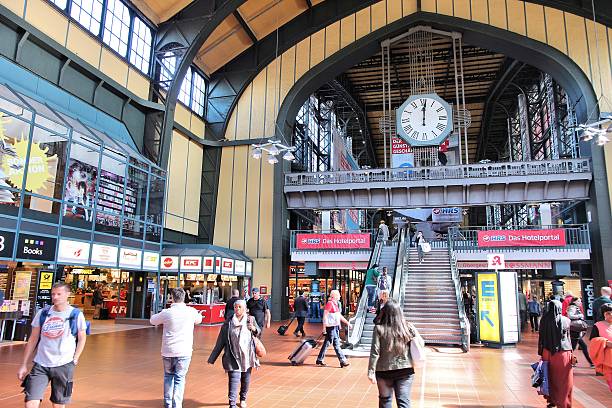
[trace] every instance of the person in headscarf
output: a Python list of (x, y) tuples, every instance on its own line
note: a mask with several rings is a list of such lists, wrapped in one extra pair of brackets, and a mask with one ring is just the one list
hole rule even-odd
[(548, 305), (547, 311), (542, 318), (540, 324), (538, 347), (538, 353), (544, 361), (548, 361), (549, 365), (549, 396), (545, 396), (548, 403), (547, 407), (567, 408), (571, 408), (572, 404), (573, 377), (572, 362), (572, 346), (570, 336), (570, 319), (562, 315), (562, 305), (560, 301), (556, 300), (551, 300)]

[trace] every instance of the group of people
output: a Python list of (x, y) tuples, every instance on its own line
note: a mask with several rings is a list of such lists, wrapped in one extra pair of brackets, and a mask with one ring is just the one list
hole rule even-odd
[(366, 275), (364, 287), (367, 292), (368, 312), (374, 313), (376, 309), (376, 304), (377, 294), (383, 291), (389, 292), (391, 289), (391, 278), (388, 272), (388, 268), (384, 267), (380, 268), (378, 264), (375, 264), (366, 271)]
[(548, 302), (546, 310), (539, 323), (539, 330), (538, 353), (544, 361), (548, 362), (549, 394), (545, 396), (549, 407), (570, 408), (572, 403), (573, 377), (573, 368), (576, 364), (576, 357), (572, 354), (578, 344), (582, 350), (586, 359), (595, 370), (597, 375), (603, 375), (612, 393), (612, 301), (610, 297), (612, 290), (608, 287), (602, 287), (601, 292), (601, 297), (597, 298), (593, 305), (595, 323), (591, 331), (589, 348), (582, 338), (588, 327), (585, 322), (579, 299), (569, 294), (563, 301), (553, 298)]

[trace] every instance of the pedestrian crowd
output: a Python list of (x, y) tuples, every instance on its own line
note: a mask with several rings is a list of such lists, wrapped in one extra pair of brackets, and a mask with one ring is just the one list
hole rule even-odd
[[(538, 333), (538, 353), (547, 366), (547, 392), (545, 396), (549, 407), (572, 408), (573, 372), (577, 359), (573, 353), (577, 346), (597, 375), (603, 376), (612, 393), (612, 310), (611, 289), (603, 286), (600, 296), (593, 303), (594, 325), (591, 329), (586, 322), (580, 299), (568, 292), (562, 301), (558, 296), (550, 298), (543, 310), (535, 297), (528, 302), (519, 295), (520, 324), (526, 324), (528, 316), (533, 331)], [(51, 401), (54, 408), (60, 408), (71, 401), (74, 372), (86, 344), (88, 325), (81, 311), (69, 305), (70, 285), (56, 282), (51, 291), (52, 305), (38, 311), (32, 322), (32, 329), (17, 376), (24, 390), (26, 408), (39, 407), (47, 387), (51, 384)], [(406, 321), (399, 302), (389, 298), (390, 280), (385, 267), (380, 272), (376, 266), (367, 271), (366, 286), (369, 311), (374, 305), (374, 295), (379, 293), (367, 374), (370, 381), (378, 387), (379, 407), (391, 408), (394, 398), (398, 408), (409, 407), (411, 389), (415, 372), (425, 355), (424, 343), (414, 325)], [(270, 312), (266, 302), (255, 287), (249, 300), (241, 299), (236, 289), (227, 303), (225, 319), (208, 360), (212, 366), (223, 352), (221, 363), (227, 375), (229, 406), (245, 408), (253, 370), (260, 366), (260, 359), (267, 354), (260, 335), (270, 326)], [(172, 306), (150, 317), (151, 324), (163, 326), (161, 352), (163, 367), (163, 404), (169, 408), (182, 408), (186, 377), (192, 357), (194, 326), (202, 322), (202, 316), (194, 309), (185, 304), (185, 289), (172, 289)], [(350, 326), (339, 306), (340, 292), (332, 289), (323, 313), (323, 343), (316, 359), (316, 365), (324, 367), (327, 348), (332, 344), (341, 368), (351, 365), (340, 344), (340, 330), (343, 325)], [(304, 321), (309, 307), (301, 291), (295, 301), (295, 315), (299, 325), (293, 334), (304, 337)], [(590, 328), (589, 345), (583, 339)], [(314, 340), (306, 340), (302, 344), (312, 344)]]

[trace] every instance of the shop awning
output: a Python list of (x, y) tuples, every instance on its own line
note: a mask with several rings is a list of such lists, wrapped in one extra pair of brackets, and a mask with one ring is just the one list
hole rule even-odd
[(208, 244), (190, 244), (174, 245), (164, 245), (162, 252), (160, 271), (166, 272), (202, 273), (232, 275), (252, 277), (252, 260), (240, 251)]

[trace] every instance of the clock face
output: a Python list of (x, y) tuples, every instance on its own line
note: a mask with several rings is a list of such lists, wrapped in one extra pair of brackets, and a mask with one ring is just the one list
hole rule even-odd
[(430, 145), (442, 142), (445, 137), (452, 131), (452, 122), (450, 106), (435, 94), (428, 94), (426, 95), (418, 95), (410, 97), (400, 108), (398, 112), (397, 124), (398, 134), (404, 138), (407, 142), (413, 145)]

